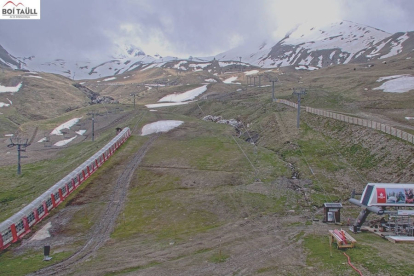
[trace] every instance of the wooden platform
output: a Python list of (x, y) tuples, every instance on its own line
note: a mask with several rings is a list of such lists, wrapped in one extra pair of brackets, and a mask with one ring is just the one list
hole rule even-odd
[(379, 228), (376, 228), (363, 226), (362, 228), (361, 226), (361, 232), (370, 232), (375, 234), (383, 238), (386, 238), (386, 236), (394, 235), (394, 232), (380, 231)]
[(361, 231), (368, 231), (377, 235), (394, 243), (414, 243), (414, 237), (412, 236), (396, 236), (394, 232), (384, 231), (379, 231), (379, 229), (377, 228), (367, 227), (363, 227), (362, 226)]
[(385, 238), (390, 241), (394, 243), (414, 243), (414, 237), (410, 236), (386, 236)]
[(332, 245), (332, 243), (336, 243), (338, 248), (338, 249), (347, 248), (352, 248), (355, 246), (356, 240), (351, 236), (344, 230), (329, 230), (330, 236), (330, 245)]

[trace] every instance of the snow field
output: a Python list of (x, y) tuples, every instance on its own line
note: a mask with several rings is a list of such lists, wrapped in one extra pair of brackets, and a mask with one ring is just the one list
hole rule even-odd
[(47, 141), (47, 137), (45, 137), (41, 139), (37, 142), (39, 143), (46, 142)]
[(143, 71), (156, 67), (158, 65), (155, 63), (153, 64), (152, 64), (140, 70)]
[(18, 69), (18, 67), (13, 64), (12, 64), (8, 62), (7, 62), (1, 58), (0, 57), (0, 61), (7, 65), (13, 69)]
[(40, 230), (36, 231), (36, 232), (30, 240), (30, 241), (39, 240), (43, 240), (49, 237), (51, 237), (49, 230), (52, 226), (51, 222), (49, 222), (43, 226)]
[[(313, 50), (322, 49), (331, 49), (340, 48), (344, 52), (348, 52), (350, 57), (351, 57), (360, 50), (368, 47), (372, 42), (372, 38), (375, 37), (374, 44), (386, 38), (389, 34), (380, 30), (372, 29), (365, 29), (351, 22), (343, 21), (341, 24), (335, 23), (318, 28), (305, 24), (300, 25), (284, 42), (285, 45), (296, 45), (304, 43), (302, 47), (305, 49)], [(345, 63), (349, 62), (349, 59), (344, 62)], [(359, 37), (356, 41), (355, 37)]]
[(78, 135), (82, 135), (87, 132), (86, 131), (86, 130), (81, 130), (74, 132), (77, 133)]
[(218, 82), (214, 79), (211, 78), (203, 80), (206, 82), (212, 83), (214, 83)]
[(171, 102), (176, 103), (183, 102), (187, 101), (192, 100), (203, 93), (207, 90), (207, 85), (203, 85), (203, 86), (193, 89), (183, 93), (175, 94), (171, 94), (164, 97), (159, 100), (158, 102)]
[(141, 136), (145, 136), (154, 133), (163, 132), (167, 132), (179, 126), (184, 123), (183, 121), (173, 120), (162, 120), (152, 123), (148, 124), (143, 127), (141, 131)]
[[(225, 67), (231, 65), (236, 65), (240, 66), (240, 63), (239, 62), (228, 61), (226, 62), (219, 62), (219, 66), (221, 67)], [(241, 63), (243, 65), (245, 65), (245, 63)]]
[(318, 70), (319, 68), (311, 66), (306, 66), (302, 65), (294, 68), (297, 70), (308, 70), (312, 71), (314, 70)]
[(396, 75), (384, 77), (380, 77), (377, 81), (377, 82), (381, 82), (385, 80), (397, 79), (398, 78), (406, 76), (411, 76), (409, 75), (405, 74), (407, 75)]
[(65, 140), (60, 141), (54, 144), (54, 146), (64, 146), (71, 142), (72, 141), (76, 138), (77, 138), (77, 135), (73, 137)]
[(377, 82), (380, 82), (386, 80), (382, 85), (376, 88), (373, 88), (373, 90), (383, 90), (383, 92), (400, 93), (409, 92), (407, 91), (414, 90), (414, 77), (410, 75), (397, 75), (393, 76), (383, 77), (377, 80)]
[(206, 67), (211, 65), (211, 63), (201, 63), (197, 64), (189, 64), (189, 67), (192, 68), (196, 69), (199, 68), (204, 69)]
[(109, 77), (111, 78), (107, 78), (102, 81), (107, 81), (116, 80), (116, 77)]
[(60, 131), (67, 128), (69, 129), (78, 122), (82, 117), (79, 118), (75, 118), (68, 121), (60, 125), (53, 130), (52, 129), (51, 135), (62, 135), (64, 134)]
[(164, 107), (175, 106), (187, 104), (192, 102), (193, 101), (189, 101), (185, 102), (169, 103), (152, 104), (150, 104), (144, 105), (148, 108), (153, 108)]
[[(63, 133), (61, 131), (64, 129), (69, 129), (77, 123), (79, 122), (79, 121), (82, 117), (78, 118), (74, 118), (60, 125), (53, 130), (52, 131), (50, 134), (53, 135), (63, 135)], [(76, 131), (76, 133), (77, 135), (71, 138), (64, 140), (62, 140), (54, 144), (54, 146), (64, 146), (71, 142), (72, 141), (79, 135), (83, 135), (86, 131), (87, 130), (78, 130), (80, 131)], [(46, 137), (38, 141), (38, 142), (42, 142), (46, 141)]]
[(245, 75), (251, 75), (259, 73), (259, 71), (257, 70), (253, 70), (245, 72)]
[(186, 62), (188, 61), (181, 61), (179, 62), (175, 65), (174, 64), (173, 68), (178, 69), (183, 69), (183, 67), (185, 71), (187, 69), (181, 65), (188, 63)]
[(228, 78), (223, 81), (223, 83), (230, 84), (236, 84), (232, 82), (236, 80), (237, 80), (238, 77), (237, 76), (233, 76), (229, 78)]
[(15, 87), (8, 87), (0, 85), (0, 93), (5, 93), (9, 92), (11, 93), (18, 92), (22, 86), (22, 83), (20, 83)]
[(398, 38), (396, 42), (391, 42), (391, 49), (389, 53), (380, 57), (379, 59), (384, 59), (398, 54), (402, 51), (403, 47), (402, 48), (402, 43), (408, 39), (409, 39), (409, 37), (406, 32), (402, 37)]

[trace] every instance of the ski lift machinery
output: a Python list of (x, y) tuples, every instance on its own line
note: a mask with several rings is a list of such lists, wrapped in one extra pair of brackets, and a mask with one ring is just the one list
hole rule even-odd
[(353, 191), (349, 202), (362, 208), (359, 215), (355, 221), (350, 230), (355, 233), (360, 232), (362, 224), (364, 223), (370, 213), (374, 213), (378, 215), (408, 215), (414, 216), (414, 210), (412, 210), (414, 206), (414, 184), (383, 183), (368, 183), (363, 192), (360, 200), (355, 198), (355, 191)]

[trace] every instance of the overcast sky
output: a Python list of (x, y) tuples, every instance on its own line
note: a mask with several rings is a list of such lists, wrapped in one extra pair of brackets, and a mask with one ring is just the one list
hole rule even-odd
[(150, 55), (158, 54), (183, 57), (194, 56), (211, 56), (250, 41), (275, 40), (283, 38), (284, 34), (300, 22), (309, 21), (319, 24), (347, 20), (377, 28), (392, 33), (403, 31), (414, 31), (414, 0), (408, 0), (123, 0), (119, 1), (109, 0), (41, 0), (41, 20), (0, 20), (0, 44), (15, 56), (44, 55), (53, 58), (71, 58), (82, 59), (86, 57), (93, 59), (115, 52), (115, 45), (134, 44)]

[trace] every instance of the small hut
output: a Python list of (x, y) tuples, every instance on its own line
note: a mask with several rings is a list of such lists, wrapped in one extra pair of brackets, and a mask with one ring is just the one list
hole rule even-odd
[(336, 223), (340, 222), (340, 209), (342, 208), (342, 204), (340, 203), (324, 203), (324, 218), (323, 222), (330, 223)]

